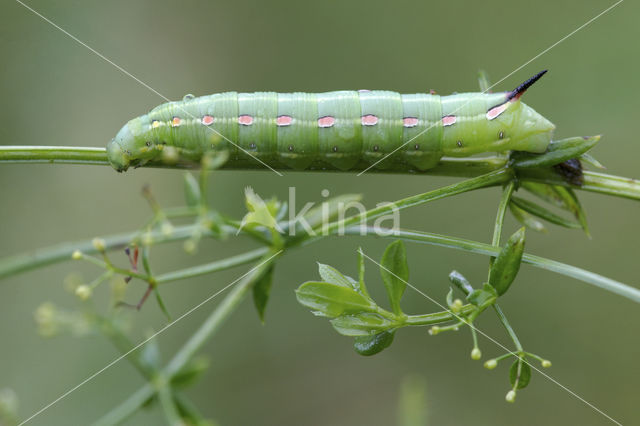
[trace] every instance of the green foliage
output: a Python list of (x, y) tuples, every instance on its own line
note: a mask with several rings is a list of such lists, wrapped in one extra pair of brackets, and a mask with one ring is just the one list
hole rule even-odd
[[(107, 415), (101, 425), (121, 422), (141, 406), (159, 403), (169, 421), (204, 425), (205, 420), (180, 391), (203, 375), (209, 362), (195, 356), (196, 352), (246, 296), (251, 292), (259, 318), (263, 322), (273, 283), (275, 258), (282, 253), (313, 242), (325, 236), (351, 232), (349, 226), (379, 217), (389, 211), (389, 206), (378, 207), (345, 219), (340, 216), (340, 207), (358, 200), (361, 196), (348, 194), (326, 200), (324, 204), (300, 213), (309, 227), (284, 220), (286, 204), (275, 199), (264, 199), (249, 187), (245, 193), (247, 212), (242, 221), (226, 217), (207, 203), (207, 173), (222, 162), (218, 157), (206, 157), (199, 180), (189, 173), (184, 176), (185, 206), (173, 209), (162, 209), (148, 187), (142, 192), (153, 212), (151, 219), (137, 232), (122, 236), (101, 238), (33, 259), (0, 262), (0, 276), (25, 270), (25, 262), (34, 267), (62, 259), (84, 260), (102, 270), (94, 280), (76, 279), (69, 289), (77, 298), (80, 308), (74, 311), (60, 309), (49, 303), (42, 305), (35, 315), (42, 336), (70, 333), (76, 335), (102, 334), (111, 340), (148, 382), (125, 403)], [(356, 280), (328, 265), (318, 263), (320, 281), (304, 282), (295, 292), (298, 301), (314, 313), (327, 319), (338, 333), (353, 339), (354, 350), (364, 356), (374, 355), (390, 346), (400, 328), (430, 326), (429, 335), (468, 328), (472, 338), (471, 360), (482, 359), (475, 326), (475, 319), (486, 311), (494, 310), (512, 340), (516, 349), (484, 362), (485, 368), (496, 369), (502, 359), (516, 358), (508, 373), (512, 387), (505, 399), (513, 403), (517, 390), (527, 386), (532, 375), (528, 360), (538, 360), (543, 368), (550, 367), (551, 362), (524, 350), (513, 329), (497, 303), (514, 282), (522, 261), (581, 279), (639, 301), (638, 292), (622, 284), (558, 262), (524, 254), (525, 229), (517, 230), (501, 247), (499, 242), (506, 208), (528, 227), (540, 230), (545, 229), (540, 219), (572, 228), (581, 227), (587, 232), (585, 214), (573, 190), (558, 184), (556, 180), (534, 182), (518, 176), (521, 170), (544, 167), (571, 153), (580, 152), (593, 139), (559, 141), (548, 153), (527, 158), (514, 155), (510, 164), (480, 176), (442, 188), (396, 201), (393, 205), (401, 209), (488, 186), (504, 185), (503, 193), (492, 245), (441, 235), (398, 229), (385, 235), (478, 253), (492, 257), (488, 280), (478, 280), (476, 287), (459, 272), (452, 271), (448, 278), (452, 284), (440, 311), (420, 314), (405, 314), (401, 305), (410, 278), (405, 244), (400, 239), (389, 244), (377, 263), (358, 248)], [(154, 293), (159, 306), (169, 316), (167, 307), (160, 296), (159, 287), (172, 281), (207, 274), (253, 262), (255, 266), (236, 283), (202, 326), (168, 362), (162, 360), (155, 340), (150, 340), (140, 350), (129, 353), (134, 346), (129, 340), (123, 319), (130, 306), (140, 308), (148, 295)], [(226, 239), (235, 234), (243, 234), (262, 246), (256, 250), (185, 269), (158, 274), (151, 270), (150, 250), (154, 245), (183, 240), (186, 252), (194, 252), (202, 238)], [(388, 310), (379, 305), (369, 294), (365, 280), (365, 257), (377, 264), (390, 306)], [(112, 282), (112, 302), (106, 314), (93, 305), (94, 290), (105, 282)], [(512, 195), (518, 185), (541, 201), (571, 213), (577, 222), (561, 217), (535, 202)], [(136, 306), (123, 303), (125, 289), (141, 283), (148, 290)], [(117, 266), (124, 259), (114, 257), (110, 251), (127, 247), (128, 267)], [(175, 225), (177, 219), (193, 219), (189, 225)], [(295, 232), (288, 235), (291, 226), (296, 226)], [(366, 228), (367, 234), (373, 234), (372, 228)], [(438, 277), (428, 277), (439, 283)]]
[(359, 336), (354, 339), (354, 349), (359, 355), (368, 356), (375, 355), (391, 345), (395, 335), (395, 330), (386, 330), (382, 332), (371, 336)]
[(600, 141), (600, 136), (593, 136), (591, 137), (573, 137), (551, 142), (544, 154), (535, 154), (523, 152), (516, 152), (512, 154), (513, 163), (514, 167), (523, 168), (539, 168), (552, 166), (580, 156), (595, 146)]
[(406, 257), (406, 250), (403, 242), (398, 240), (389, 245), (382, 256), (380, 270), (383, 282), (386, 288), (393, 312), (398, 315), (403, 314), (400, 305), (400, 301), (405, 290), (409, 277), (409, 270)]
[(489, 276), (489, 285), (494, 288), (498, 296), (503, 295), (508, 289), (514, 280), (519, 270), (524, 251), (525, 237), (525, 230), (522, 228), (512, 235), (500, 252), (490, 269)]
[(522, 358), (518, 358), (510, 367), (509, 376), (510, 382), (514, 390), (519, 389), (525, 388), (529, 384), (531, 377), (531, 369), (528, 363), (524, 362)]
[(323, 282), (306, 282), (296, 290), (296, 296), (299, 302), (305, 306), (311, 308), (316, 315), (321, 315), (333, 318), (341, 315), (364, 312), (376, 312), (376, 305), (369, 299), (352, 289), (338, 284)]
[(272, 264), (256, 282), (253, 287), (253, 300), (260, 319), (264, 323), (264, 318), (266, 306), (268, 301), (273, 281), (273, 276), (275, 267)]

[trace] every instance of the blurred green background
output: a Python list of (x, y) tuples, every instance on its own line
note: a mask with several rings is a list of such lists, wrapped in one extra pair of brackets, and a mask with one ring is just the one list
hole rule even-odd
[[(439, 94), (477, 90), (476, 71), (484, 68), (495, 82), (612, 4), (608, 1), (359, 1), (28, 1), (29, 5), (169, 98), (180, 99), (186, 92), (201, 95), (230, 90), (321, 91), (368, 88), (413, 93), (435, 89)], [(509, 387), (506, 364), (491, 372), (469, 358), (472, 343), (468, 331), (431, 337), (422, 329), (401, 330), (389, 350), (368, 359), (354, 353), (350, 341), (296, 302), (293, 291), (301, 282), (317, 278), (316, 261), (330, 264), (347, 273), (356, 274), (356, 247), (377, 259), (388, 241), (348, 237), (328, 239), (309, 248), (290, 252), (279, 262), (265, 326), (261, 325), (248, 299), (202, 352), (211, 358), (211, 369), (188, 393), (206, 415), (226, 425), (394, 425), (402, 379), (410, 374), (425, 379), (430, 425), (608, 424), (607, 419), (538, 373), (513, 405), (503, 401)], [(162, 103), (162, 99), (20, 5), (7, 0), (0, 18), (1, 145), (69, 145), (102, 147), (127, 120)], [(639, 308), (632, 302), (572, 279), (526, 266), (502, 305), (526, 348), (553, 361), (552, 377), (623, 424), (638, 424)], [(604, 138), (593, 153), (616, 175), (640, 177), (638, 131), (639, 82), (638, 3), (625, 2), (501, 83), (495, 90), (509, 90), (542, 68), (551, 72), (526, 95), (526, 102), (557, 124), (557, 137), (603, 133)], [(139, 189), (148, 182), (163, 206), (182, 204), (182, 172), (141, 169), (118, 175), (108, 167), (49, 165), (4, 165), (0, 167), (0, 257), (58, 243), (135, 229), (150, 215)], [(75, 270), (91, 280), (99, 271), (83, 264), (65, 263), (9, 278), (0, 283), (0, 387), (11, 387), (20, 397), (20, 414), (24, 419), (119, 355), (102, 336), (42, 338), (37, 333), (32, 313), (44, 300), (69, 309), (78, 306), (74, 296), (64, 290), (63, 279)], [(590, 194), (580, 194), (589, 218), (593, 240), (578, 232), (555, 228), (547, 235), (528, 233), (528, 252), (583, 267), (637, 287), (640, 203)], [(298, 209), (307, 201), (320, 201), (323, 188), (333, 193), (362, 193), (367, 207), (449, 184), (454, 179), (429, 177), (307, 173), (286, 173), (282, 178), (268, 171), (213, 173), (211, 195), (217, 208), (239, 217), (244, 213), (243, 188), (251, 184), (260, 195), (286, 198), (289, 186), (297, 187)], [(401, 226), (489, 242), (500, 190), (492, 188), (402, 212)], [(33, 425), (87, 424), (101, 416), (139, 387), (144, 380), (123, 360), (33, 420)], [(440, 301), (448, 289), (447, 274), (455, 268), (477, 283), (486, 276), (487, 258), (424, 245), (408, 244), (412, 283)], [(172, 283), (161, 289), (174, 318), (242, 274), (242, 268), (225, 273)], [(155, 250), (152, 263), (157, 272), (218, 259), (254, 247), (250, 240), (232, 239), (224, 244), (207, 242), (194, 257), (184, 254), (180, 244)], [(158, 343), (168, 359), (218, 303), (215, 299), (159, 336)], [(152, 300), (135, 317), (135, 340), (167, 323)], [(439, 309), (410, 289), (404, 299), (407, 312), (424, 313)], [(480, 318), (479, 328), (510, 347), (509, 340), (492, 314)], [(163, 420), (158, 407), (139, 412), (128, 424), (156, 424)], [(368, 286), (380, 291), (382, 285), (374, 264), (368, 264)], [(495, 344), (481, 338), (484, 359), (503, 353)], [(126, 298), (137, 301), (145, 287), (133, 281)], [(518, 225), (509, 217), (507, 231)]]

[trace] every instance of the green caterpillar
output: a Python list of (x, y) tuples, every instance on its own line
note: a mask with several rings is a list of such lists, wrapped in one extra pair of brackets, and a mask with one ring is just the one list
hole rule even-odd
[(466, 93), (441, 96), (434, 94), (401, 94), (389, 91), (340, 91), (324, 93), (281, 93), (267, 92), (245, 93), (230, 92), (200, 97), (187, 96), (181, 101), (162, 104), (146, 114), (129, 121), (107, 145), (109, 162), (119, 172), (159, 159), (167, 146), (175, 147), (182, 159), (197, 161), (208, 151), (227, 151), (230, 156), (222, 168), (260, 167), (260, 162), (277, 169), (319, 169), (364, 170), (370, 167), (383, 170), (425, 170), (435, 167), (442, 156), (463, 157), (485, 152), (523, 151), (542, 154), (551, 142), (554, 124), (520, 101), (521, 96), (546, 70), (537, 74), (510, 92), (492, 93)]

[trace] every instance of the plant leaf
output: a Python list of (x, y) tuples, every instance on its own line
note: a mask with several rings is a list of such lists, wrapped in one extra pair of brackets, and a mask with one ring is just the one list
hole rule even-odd
[(560, 186), (554, 186), (554, 188), (561, 198), (567, 207), (567, 209), (571, 211), (579, 222), (587, 236), (590, 238), (591, 236), (589, 231), (585, 213), (583, 208), (580, 203), (577, 196), (573, 190), (573, 189)]
[(519, 358), (511, 365), (509, 375), (511, 385), (515, 387), (517, 381), (517, 389), (521, 389), (526, 387), (529, 383), (531, 378), (531, 370), (529, 365)]
[(185, 199), (187, 206), (192, 207), (196, 207), (200, 205), (201, 201), (201, 193), (199, 184), (195, 177), (190, 173), (188, 172), (184, 174), (184, 185)]
[(197, 357), (191, 360), (174, 375), (172, 376), (171, 381), (172, 387), (184, 387), (193, 383), (207, 370), (210, 364), (209, 360), (204, 357)]
[(359, 247), (358, 250), (358, 291), (364, 295), (370, 297), (367, 290), (365, 283), (365, 261), (363, 253), (361, 247)]
[(459, 272), (454, 270), (449, 275), (449, 279), (460, 291), (466, 295), (468, 295), (474, 291), (473, 287), (471, 285), (467, 279)]
[(392, 322), (376, 314), (368, 313), (362, 313), (358, 314), (341, 316), (331, 320), (329, 320), (338, 333), (347, 336), (370, 336), (386, 330), (394, 326)]
[(156, 300), (160, 308), (167, 318), (168, 322), (169, 321), (173, 320), (161, 296), (157, 286), (153, 289), (154, 295), (155, 293)]
[(559, 185), (552, 185), (529, 182), (523, 182), (522, 184), (523, 188), (540, 198), (563, 209), (571, 212), (578, 221), (586, 234), (590, 237), (585, 213), (575, 193), (571, 188), (567, 188)]
[(532, 215), (527, 212), (516, 205), (510, 202), (509, 204), (509, 208), (514, 218), (527, 227), (534, 230), (539, 232), (546, 233), (547, 231), (543, 223), (538, 220)]
[(489, 273), (489, 283), (496, 291), (499, 296), (505, 293), (515, 278), (519, 270), (524, 250), (525, 240), (525, 228), (523, 227), (514, 233), (508, 240), (493, 263)]
[(394, 338), (395, 330), (391, 331), (384, 331), (378, 334), (371, 336), (362, 336), (354, 338), (354, 348), (357, 353), (364, 356), (370, 356), (378, 353), (390, 346)]
[(323, 281), (333, 284), (339, 285), (350, 288), (354, 288), (352, 282), (345, 276), (340, 272), (334, 268), (326, 264), (318, 263), (319, 273)]
[(277, 222), (274, 216), (277, 212), (277, 208), (272, 201), (268, 204), (250, 187), (245, 187), (245, 200), (248, 211), (243, 218), (241, 223), (241, 227), (265, 226), (266, 228), (273, 229), (281, 233), (284, 232)]
[(406, 256), (406, 250), (404, 244), (401, 240), (397, 240), (388, 245), (382, 257), (380, 272), (387, 291), (391, 306), (394, 313), (401, 314), (400, 301), (405, 290), (409, 277), (409, 271)]
[(512, 196), (511, 201), (514, 205), (533, 215), (541, 218), (551, 223), (568, 228), (578, 229), (582, 227), (580, 224), (569, 220), (557, 215), (542, 207), (528, 200), (516, 196)]
[(305, 282), (296, 291), (296, 296), (299, 303), (314, 310), (322, 315), (334, 318), (343, 315), (354, 314), (364, 312), (376, 312), (377, 308), (374, 302), (350, 288), (334, 284), (323, 282)]
[(580, 160), (598, 169), (599, 169), (603, 170), (607, 168), (599, 162), (599, 161), (589, 154), (585, 153), (580, 156)]
[(471, 303), (475, 305), (482, 310), (489, 306), (495, 302), (498, 296), (496, 291), (491, 285), (485, 284), (482, 289), (475, 289), (467, 296), (467, 300)]
[(254, 303), (260, 319), (263, 324), (264, 322), (264, 317), (267, 303), (269, 298), (273, 280), (274, 264), (271, 264), (259, 278), (255, 283), (252, 290)]
[(537, 154), (522, 152), (515, 152), (512, 154), (513, 166), (517, 168), (532, 168), (552, 166), (577, 157), (586, 152), (598, 143), (600, 135), (589, 137), (573, 137), (552, 142), (548, 147), (546, 152), (542, 154)]

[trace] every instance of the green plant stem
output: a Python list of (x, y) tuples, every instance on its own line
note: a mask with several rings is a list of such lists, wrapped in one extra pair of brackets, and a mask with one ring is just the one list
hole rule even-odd
[(184, 424), (182, 421), (172, 395), (172, 391), (170, 385), (170, 381), (166, 376), (160, 375), (152, 379), (155, 386), (157, 396), (166, 418), (170, 426), (179, 426)]
[(83, 147), (49, 146), (2, 146), (0, 149), (0, 163), (58, 163), (94, 165), (109, 165), (105, 148)]
[[(492, 241), (492, 246), (496, 247), (500, 246), (501, 235), (505, 217), (508, 206), (515, 187), (514, 181), (513, 180), (508, 183), (504, 187), (499, 205), (495, 223), (493, 236)], [(490, 257), (490, 267), (492, 266), (495, 259), (495, 257)]]
[(455, 314), (449, 311), (444, 311), (435, 313), (416, 315), (409, 315), (406, 320), (406, 324), (414, 326), (421, 325), (430, 325), (448, 321), (457, 320), (461, 317), (466, 315), (474, 311), (476, 307), (470, 304), (467, 304), (462, 306), (459, 313)]
[[(254, 283), (272, 263), (277, 256), (271, 250), (262, 257), (262, 261), (234, 285), (230, 291), (198, 329), (180, 349), (162, 371), (162, 375), (169, 381), (187, 364), (204, 344), (220, 327), (226, 318), (236, 309), (249, 293)], [(155, 390), (148, 382), (121, 404), (112, 410), (94, 424), (103, 426), (121, 423), (132, 414), (155, 394)]]
[(497, 304), (493, 304), (493, 308), (501, 322), (507, 331), (509, 335), (513, 341), (516, 348), (519, 354), (523, 353), (524, 351), (523, 347), (514, 331), (503, 312)]
[[(66, 163), (92, 165), (109, 165), (105, 148), (72, 147), (56, 146), (0, 146), (0, 163)], [(558, 185), (615, 196), (640, 200), (640, 180), (621, 177), (586, 171), (584, 175), (584, 184), (579, 188), (568, 183), (551, 168), (523, 168), (517, 170), (518, 179)], [(412, 170), (387, 172), (383, 170), (371, 170), (366, 173), (403, 173), (459, 177), (475, 177), (495, 171), (504, 167), (508, 164), (508, 158), (499, 156), (481, 158), (442, 158), (437, 166), (425, 171), (418, 171)], [(168, 165), (161, 162), (152, 162), (143, 167), (180, 168), (193, 168), (193, 163)], [(241, 168), (245, 169), (264, 169), (260, 163), (254, 162)], [(292, 169), (286, 172), (294, 172)]]
[[(513, 176), (513, 171), (507, 168), (503, 168), (480, 176), (440, 188), (435, 190), (409, 197), (365, 211), (365, 212), (347, 218), (314, 228), (314, 232), (328, 235), (344, 229), (349, 226), (359, 222), (363, 223), (367, 221), (395, 211), (404, 209), (451, 196), (478, 189), (501, 184), (510, 181)], [(307, 236), (292, 240), (295, 244), (310, 238)]]
[(224, 321), (238, 306), (249, 292), (255, 282), (269, 267), (280, 252), (275, 253), (271, 250), (262, 257), (257, 267), (255, 267), (236, 284), (231, 289), (229, 293), (200, 327), (180, 349), (168, 364), (164, 370), (167, 377), (173, 377), (191, 359), (207, 340), (212, 335), (216, 332)]
[[(62, 261), (70, 260), (72, 254), (75, 250), (79, 250), (85, 254), (99, 254), (90, 240), (75, 242), (68, 242), (22, 254), (11, 256), (0, 260), (0, 279), (22, 272), (24, 272), (44, 266)], [(164, 235), (161, 231), (154, 231), (150, 233), (155, 243), (164, 243), (182, 240), (190, 237), (195, 225), (188, 225), (174, 228), (172, 234), (168, 236)], [(106, 250), (124, 249), (133, 239), (139, 235), (139, 231), (136, 231), (104, 237), (105, 243)]]
[(263, 247), (224, 259), (208, 263), (163, 274), (156, 277), (156, 281), (158, 284), (165, 283), (177, 280), (184, 279), (216, 272), (252, 262), (260, 258), (270, 251), (268, 247)]
[[(577, 267), (534, 255), (525, 253), (522, 260), (531, 265), (577, 279), (629, 299), (640, 304), (640, 290), (603, 276)], [(418, 231), (405, 230), (377, 229), (373, 227), (365, 227), (365, 235), (380, 236), (378, 232), (384, 232), (383, 238), (396, 238), (404, 240), (423, 243), (491, 256), (499, 254), (500, 249), (484, 243), (437, 234)], [(353, 227), (345, 229), (345, 235), (361, 235), (361, 227)]]
[(149, 401), (155, 394), (155, 388), (148, 382), (132, 394), (122, 403), (114, 408), (101, 418), (94, 423), (94, 426), (111, 426), (122, 423), (127, 418), (134, 414), (138, 409)]

